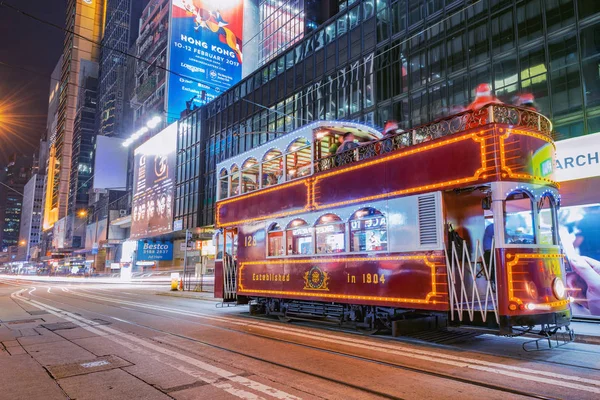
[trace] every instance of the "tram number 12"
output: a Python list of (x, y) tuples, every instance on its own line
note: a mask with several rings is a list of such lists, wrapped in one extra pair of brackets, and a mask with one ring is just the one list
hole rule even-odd
[(256, 237), (252, 235), (247, 235), (249, 236), (245, 236), (244, 242), (244, 246), (247, 247), (252, 247), (257, 245)]
[(384, 284), (385, 282), (385, 275), (383, 274), (379, 275), (375, 273), (375, 274), (368, 273), (366, 274), (362, 274), (363, 282), (363, 283), (372, 284), (380, 284), (378, 283)]

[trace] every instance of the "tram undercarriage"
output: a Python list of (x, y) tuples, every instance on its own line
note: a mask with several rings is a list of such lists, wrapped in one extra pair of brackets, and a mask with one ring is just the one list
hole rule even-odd
[(568, 313), (554, 313), (537, 315), (535, 319), (506, 320), (503, 327), (476, 319), (468, 325), (458, 323), (459, 318), (455, 318), (453, 323), (448, 313), (434, 312), (423, 310), (347, 304), (272, 298), (254, 298), (248, 302), (251, 314), (277, 317), (280, 321), (289, 322), (293, 320), (300, 321), (318, 321), (372, 333), (391, 333), (394, 337), (424, 331), (432, 331), (456, 328), (477, 330), (487, 333), (513, 337), (528, 335), (535, 335), (540, 337), (523, 343), (523, 348), (527, 351), (558, 347), (573, 341), (575, 332), (569, 327), (570, 318)]

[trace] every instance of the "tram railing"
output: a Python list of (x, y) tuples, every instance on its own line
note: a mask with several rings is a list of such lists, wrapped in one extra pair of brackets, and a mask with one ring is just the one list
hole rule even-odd
[(496, 273), (494, 252), (496, 247), (492, 240), (489, 260), (486, 260), (485, 254), (479, 241), (477, 241), (472, 259), (466, 242), (461, 245), (451, 241), (451, 248), (445, 251), (448, 280), (451, 320), (458, 319), (462, 323), (468, 316), (468, 322), (475, 322), (477, 313), (481, 314), (481, 320), (485, 323), (488, 318), (488, 314), (493, 313), (496, 323), (499, 324), (498, 300), (496, 288)]
[(470, 110), (440, 119), (430, 123), (374, 141), (361, 145), (354, 149), (319, 159), (315, 164), (315, 172), (325, 171), (357, 161), (367, 159), (432, 140), (451, 135), (473, 128), (482, 127), (491, 123), (497, 123), (510, 125), (514, 127), (533, 129), (552, 138), (552, 124), (550, 120), (541, 114), (532, 110), (503, 104), (489, 104), (476, 111)]

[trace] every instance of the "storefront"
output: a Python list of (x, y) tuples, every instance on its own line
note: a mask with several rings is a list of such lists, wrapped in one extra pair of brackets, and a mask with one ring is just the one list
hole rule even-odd
[(571, 294), (574, 299), (573, 308), (575, 316), (600, 319), (600, 132), (557, 142), (556, 178), (561, 184), (561, 208), (559, 212), (560, 232), (561, 239), (567, 259), (567, 285), (571, 290)]

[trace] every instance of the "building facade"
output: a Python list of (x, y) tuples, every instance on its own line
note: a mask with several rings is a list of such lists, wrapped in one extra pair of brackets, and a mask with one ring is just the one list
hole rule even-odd
[(139, 23), (139, 35), (136, 41), (137, 47), (137, 60), (135, 68), (135, 89), (130, 101), (132, 107), (134, 111), (134, 127), (143, 126), (153, 115), (165, 116), (166, 76), (168, 34), (170, 0), (151, 0), (143, 10)]
[(124, 122), (126, 115), (125, 108), (130, 105), (125, 96), (125, 85), (127, 57), (129, 50), (137, 38), (139, 30), (139, 20), (142, 10), (148, 4), (147, 0), (138, 1), (130, 0), (106, 0), (106, 19), (102, 41), (100, 64), (99, 91), (98, 102), (99, 106), (97, 112), (98, 134), (112, 136), (122, 136), (130, 133), (128, 124)]
[(44, 226), (51, 228), (56, 221), (67, 216), (72, 160), (73, 136), (78, 101), (79, 86), (82, 81), (83, 68), (87, 66), (86, 61), (95, 63), (99, 62), (100, 48), (98, 44), (102, 37), (104, 13), (104, 1), (76, 0), (68, 0), (65, 26), (67, 30), (64, 43), (57, 111), (57, 121), (56, 134), (50, 144), (47, 187), (46, 188), (46, 203), (48, 208), (44, 220)]
[[(337, 14), (306, 34), (289, 49), (278, 54), (269, 62), (218, 98), (180, 121), (180, 137), (187, 132), (196, 132), (197, 141), (181, 138), (178, 149), (178, 185), (176, 193), (175, 218), (200, 226), (213, 225), (218, 162), (269, 141), (281, 134), (315, 120), (324, 119), (354, 120), (381, 127), (387, 119), (395, 119), (405, 129), (417, 126), (449, 113), (456, 106), (466, 106), (474, 97), (474, 89), (480, 83), (490, 83), (499, 99), (510, 103), (515, 95), (525, 92), (533, 93), (540, 111), (552, 119), (558, 139), (600, 132), (600, 3), (583, 0), (485, 0), (475, 3), (459, 0), (437, 0), (424, 2), (419, 0), (351, 0), (339, 2)], [(197, 192), (192, 182), (201, 179), (202, 183)]]
[(32, 257), (32, 249), (38, 246), (41, 239), (42, 227), (43, 194), (44, 192), (44, 175), (34, 174), (24, 187), (23, 196), (23, 203), (21, 216), (19, 239), (19, 258), (24, 261), (29, 261)]
[[(95, 118), (97, 106), (97, 90), (98, 80), (92, 76), (88, 76), (83, 80), (78, 97), (78, 105), (74, 124), (72, 161), (68, 200), (69, 204), (68, 209), (68, 214), (72, 215), (87, 207), (89, 198), (89, 191), (92, 186), (93, 172), (93, 159), (95, 144)], [(80, 246), (82, 241), (78, 240)]]
[(4, 202), (4, 219), (1, 248), (5, 252), (10, 246), (19, 246), (19, 235), (23, 203), (23, 190), (31, 175), (32, 156), (20, 154), (13, 154), (9, 159), (6, 169), (6, 174), (2, 190), (4, 194), (3, 198)]

